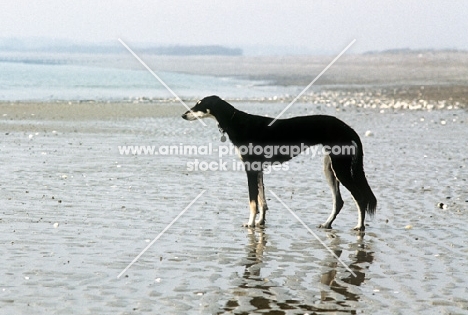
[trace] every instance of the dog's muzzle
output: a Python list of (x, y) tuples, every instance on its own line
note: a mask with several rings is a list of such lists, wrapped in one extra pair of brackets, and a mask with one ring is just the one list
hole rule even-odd
[(188, 111), (181, 116), (181, 117), (186, 120), (191, 121), (196, 119), (196, 118), (192, 112), (190, 111)]

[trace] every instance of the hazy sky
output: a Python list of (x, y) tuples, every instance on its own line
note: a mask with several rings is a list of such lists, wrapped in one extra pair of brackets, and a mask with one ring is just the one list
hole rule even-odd
[(359, 52), (399, 48), (445, 48), (468, 49), (468, 1), (421, 0), (417, 1), (340, 0), (312, 1), (259, 0), (187, 1), (166, 0), (162, 1), (126, 1), (122, 0), (104, 1), (91, 0), (69, 1), (58, 0), (44, 1), (3, 1), (0, 11), (0, 38), (41, 38), (62, 39), (91, 42), (115, 41), (120, 37), (130, 44), (140, 42), (159, 44), (186, 44), (190, 45), (217, 44), (231, 47), (272, 46), (304, 47), (313, 52), (338, 52), (354, 39), (358, 40), (350, 51)]

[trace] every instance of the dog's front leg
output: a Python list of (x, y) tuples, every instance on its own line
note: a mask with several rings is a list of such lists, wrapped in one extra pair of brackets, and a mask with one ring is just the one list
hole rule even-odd
[(264, 189), (263, 178), (263, 172), (258, 172), (257, 180), (258, 188), (258, 198), (257, 203), (258, 201), (258, 206), (259, 218), (255, 223), (257, 226), (266, 224), (265, 223), (266, 217), (266, 211), (268, 208), (266, 201)]
[(249, 220), (247, 224), (244, 224), (244, 226), (249, 227), (255, 227), (255, 220), (257, 212), (258, 193), (259, 191), (258, 184), (258, 180), (259, 172), (251, 171), (247, 171), (247, 175), (249, 192), (249, 201), (250, 213)]

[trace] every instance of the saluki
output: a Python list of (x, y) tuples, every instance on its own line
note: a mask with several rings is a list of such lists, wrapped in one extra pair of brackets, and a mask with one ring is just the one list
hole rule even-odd
[[(291, 148), (303, 148), (321, 144), (327, 149), (324, 159), (324, 172), (333, 196), (333, 209), (327, 220), (318, 227), (329, 229), (342, 208), (344, 204), (340, 193), (339, 184), (343, 184), (352, 194), (358, 209), (358, 223), (354, 230), (365, 231), (364, 221), (366, 212), (371, 215), (375, 213), (377, 201), (367, 181), (363, 168), (363, 150), (361, 141), (357, 133), (347, 124), (335, 117), (324, 115), (316, 115), (279, 119), (275, 121), (271, 118), (248, 114), (235, 108), (231, 105), (217, 96), (209, 96), (197, 102), (195, 106), (181, 116), (187, 120), (194, 120), (209, 117), (215, 119), (222, 134), (227, 133), (231, 142), (238, 148), (256, 148), (261, 150), (238, 150), (244, 164), (252, 165), (256, 163), (283, 163), (302, 152)], [(248, 223), (244, 226), (253, 227), (265, 224), (265, 213), (268, 208), (265, 197), (263, 181), (263, 168), (246, 167), (248, 183), (250, 215)], [(260, 219), (254, 221), (258, 213)], [(285, 146), (292, 150), (283, 150)], [(347, 152), (339, 148), (348, 148)], [(264, 154), (268, 150), (272, 154)], [(263, 154), (258, 154), (263, 149)]]

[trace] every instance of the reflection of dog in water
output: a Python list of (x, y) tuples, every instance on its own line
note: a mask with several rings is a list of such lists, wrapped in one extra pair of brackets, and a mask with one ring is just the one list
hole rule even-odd
[[(269, 236), (264, 229), (248, 229), (248, 243), (246, 247), (246, 258), (241, 260), (245, 270), (234, 279), (235, 285), (232, 296), (223, 307), (223, 312), (234, 313), (240, 309), (246, 307), (246, 302), (256, 310), (265, 311), (269, 310), (283, 314), (280, 310), (293, 310), (300, 314), (313, 312), (326, 313), (333, 311), (333, 304), (336, 308), (335, 311), (341, 311), (347, 300), (356, 302), (361, 298), (352, 287), (358, 287), (365, 281), (368, 265), (372, 264), (374, 259), (374, 253), (368, 250), (362, 240), (350, 245), (357, 250), (348, 258), (352, 261), (349, 266), (357, 276), (350, 275), (344, 278), (336, 279), (342, 269), (338, 262), (329, 259), (330, 256), (326, 256), (325, 260), (320, 263), (325, 269), (316, 284), (307, 282), (302, 273), (296, 274), (294, 268), (290, 267), (284, 268), (282, 272), (278, 269), (279, 275), (266, 274), (267, 278), (261, 268), (270, 269), (277, 264), (281, 265), (282, 259), (288, 262), (288, 258), (278, 256), (276, 261), (273, 253), (277, 254), (281, 251), (269, 242)], [(317, 303), (311, 304), (293, 298), (279, 301), (276, 281), (283, 282), (285, 277), (291, 276), (292, 271), (295, 275), (299, 285), (320, 291), (320, 299), (328, 304), (324, 307)], [(340, 238), (336, 237), (332, 242), (332, 247), (341, 247)], [(333, 250), (337, 256), (341, 256), (343, 251), (339, 249)], [(307, 258), (303, 261), (306, 265)], [(318, 285), (320, 281), (324, 285)], [(251, 297), (247, 301), (246, 297)]]
[[(352, 259), (353, 261), (348, 267), (353, 270), (355, 275), (350, 275), (337, 281), (336, 277), (338, 273), (337, 267), (339, 266), (337, 262), (334, 261), (329, 265), (330, 269), (322, 274), (321, 277), (320, 282), (330, 288), (330, 290), (321, 290), (321, 297), (322, 301), (329, 301), (334, 299), (331, 291), (335, 292), (346, 297), (346, 300), (357, 301), (361, 298), (358, 294), (354, 293), (354, 290), (349, 290), (347, 286), (339, 283), (342, 282), (355, 286), (360, 286), (365, 281), (367, 266), (373, 263), (374, 259), (374, 253), (366, 248), (366, 246), (361, 239), (357, 244), (353, 244), (352, 247), (357, 247)], [(333, 250), (337, 257), (341, 257), (343, 251), (340, 249), (338, 250)], [(336, 237), (336, 245), (339, 245), (339, 237)]]
[[(350, 146), (355, 149), (353, 154), (339, 154), (332, 150), (324, 158), (324, 171), (328, 182), (331, 188), (334, 200), (332, 212), (327, 220), (319, 226), (330, 230), (333, 222), (343, 206), (343, 201), (338, 187), (341, 182), (351, 193), (358, 208), (358, 223), (354, 230), (364, 231), (365, 227), (364, 222), (365, 214), (374, 214), (376, 209), (377, 201), (366, 179), (363, 167), (363, 150), (361, 141), (357, 133), (350, 127), (342, 121), (333, 116), (319, 115), (296, 117), (288, 119), (279, 119), (275, 121), (271, 118), (248, 114), (237, 109), (215, 95), (199, 100), (196, 105), (181, 116), (187, 120), (192, 120), (209, 117), (216, 119), (220, 130), (223, 134), (227, 133), (233, 144), (237, 147), (260, 147), (297, 146), (302, 147), (320, 144), (329, 148)], [(246, 168), (248, 180), (250, 207), (250, 217), (246, 226), (251, 227), (264, 224), (267, 207), (264, 190), (262, 169), (250, 169)], [(282, 163), (301, 153), (293, 154), (283, 154), (279, 151), (270, 156), (241, 152), (241, 159), (247, 164)], [(260, 219), (255, 221), (257, 213), (259, 213)]]

